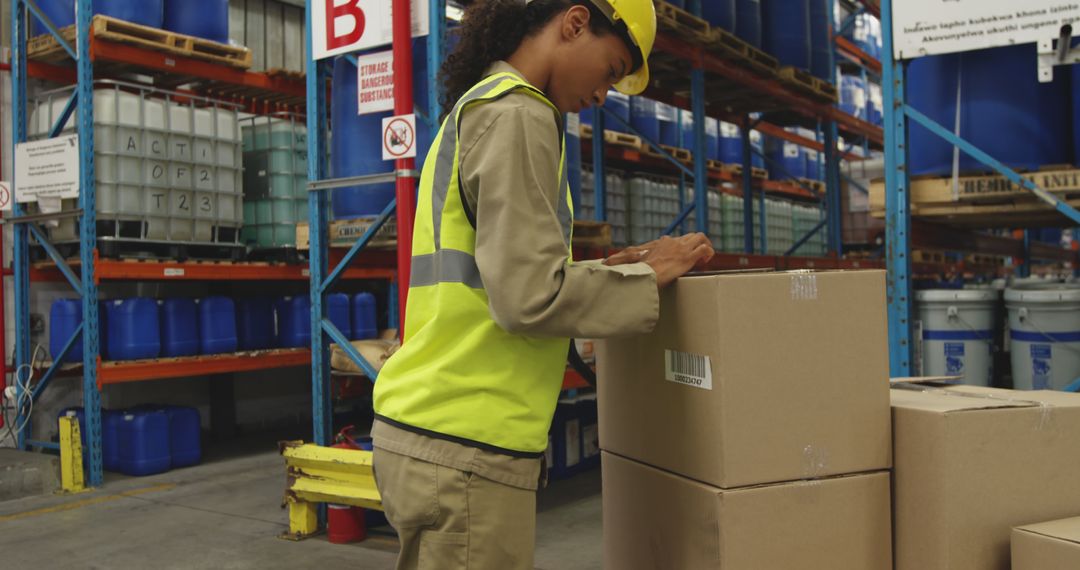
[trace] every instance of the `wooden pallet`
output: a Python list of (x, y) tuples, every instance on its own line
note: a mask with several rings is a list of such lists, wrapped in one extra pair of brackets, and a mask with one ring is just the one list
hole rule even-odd
[(911, 261), (914, 263), (946, 263), (946, 258), (945, 253), (940, 251), (920, 250), (913, 250), (911, 253)]
[(306, 73), (303, 71), (297, 71), (280, 68), (273, 68), (266, 71), (267, 75), (274, 78), (280, 78), (292, 81), (304, 81), (306, 77)]
[[(638, 150), (643, 144), (641, 137), (625, 133), (605, 129), (604, 138), (606, 144), (614, 146), (618, 146)], [(591, 139), (593, 134), (593, 129), (591, 125), (581, 125), (581, 139)]]
[(729, 31), (718, 28), (712, 28), (709, 34), (708, 46), (711, 51), (744, 67), (750, 68), (768, 76), (776, 76), (780, 68), (779, 61), (771, 55), (753, 46)]
[(838, 98), (836, 87), (827, 81), (814, 76), (807, 71), (789, 66), (779, 69), (778, 75), (782, 83), (787, 86), (826, 102), (836, 102)]
[[(729, 172), (736, 176), (741, 176), (743, 172), (743, 166), (739, 164), (724, 163), (719, 161), (709, 160), (707, 164), (708, 168), (724, 172)], [(768, 173), (765, 169), (757, 167), (752, 167), (751, 172), (751, 177), (755, 179), (759, 179), (763, 180), (768, 178)]]
[(709, 43), (712, 29), (709, 22), (669, 3), (661, 0), (655, 1), (657, 23), (660, 30), (669, 32), (694, 43), (705, 44)]
[(577, 220), (574, 223), (573, 236), (573, 245), (576, 247), (591, 248), (599, 248), (610, 247), (612, 244), (612, 233), (611, 224), (604, 222), (587, 221)]
[[(349, 220), (339, 220), (330, 222), (329, 229), (329, 247), (334, 248), (348, 248), (361, 238), (374, 221), (376, 217), (367, 217)], [(377, 249), (391, 249), (396, 247), (396, 220), (391, 217), (369, 243), (369, 247)], [(297, 250), (306, 251), (310, 249), (310, 231), (308, 222), (302, 222), (297, 225)]]
[(826, 190), (825, 184), (823, 181), (806, 178), (799, 178), (798, 180), (802, 185), (812, 189), (815, 193), (820, 194), (824, 194)]
[(999, 267), (1004, 266), (1005, 258), (996, 256), (973, 254), (969, 254), (965, 256), (965, 264), (983, 266), (995, 266)]
[[(687, 149), (673, 147), (661, 144), (660, 147), (678, 161), (683, 162), (691, 162), (693, 158), (692, 152)], [(642, 155), (668, 160), (664, 155), (657, 151), (651, 146), (647, 144), (642, 144), (639, 148)]]
[[(141, 25), (102, 15), (95, 15), (92, 21), (91, 28), (93, 36), (97, 39), (134, 45), (179, 56), (209, 61), (241, 69), (249, 69), (252, 65), (252, 52), (244, 47), (236, 47), (196, 37)], [(28, 58), (50, 62), (62, 61), (69, 58), (69, 54), (50, 33), (31, 38), (27, 43)], [(60, 29), (63, 38), (71, 45), (75, 42), (76, 30), (74, 25)]]

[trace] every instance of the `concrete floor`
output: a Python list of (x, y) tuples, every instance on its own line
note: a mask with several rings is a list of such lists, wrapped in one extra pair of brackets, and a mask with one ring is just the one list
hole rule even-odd
[[(287, 512), (280, 508), (284, 482), (284, 467), (273, 442), (263, 438), (256, 443), (238, 443), (211, 451), (202, 465), (151, 477), (133, 478), (108, 475), (103, 489), (74, 496), (41, 496), (0, 503), (0, 555), (6, 568), (176, 568), (193, 569), (340, 568), (381, 570), (393, 568), (398, 543), (391, 532), (379, 532), (362, 544), (334, 545), (319, 537), (297, 543), (276, 538), (287, 528)], [(539, 496), (536, 567), (545, 570), (600, 569), (601, 506), (599, 470), (554, 484)]]

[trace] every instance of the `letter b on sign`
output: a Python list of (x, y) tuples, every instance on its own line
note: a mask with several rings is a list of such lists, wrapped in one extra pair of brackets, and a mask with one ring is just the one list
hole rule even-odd
[[(362, 36), (365, 28), (366, 20), (363, 10), (359, 6), (361, 0), (345, 0), (344, 4), (337, 5), (343, 0), (319, 0), (325, 2), (327, 50), (331, 50), (349, 45), (358, 41)], [(352, 24), (351, 30), (347, 24)]]

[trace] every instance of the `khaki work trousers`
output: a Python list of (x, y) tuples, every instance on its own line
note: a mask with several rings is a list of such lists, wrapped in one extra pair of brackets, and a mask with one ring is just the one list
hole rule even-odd
[(396, 570), (533, 570), (536, 518), (536, 492), (501, 484), (467, 472), (387, 451), (376, 447), (373, 460), (377, 483), (388, 520), (398, 533), (402, 545)]

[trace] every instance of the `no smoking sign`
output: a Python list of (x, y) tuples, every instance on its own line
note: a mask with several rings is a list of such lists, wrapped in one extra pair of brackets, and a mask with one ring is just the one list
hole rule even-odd
[(383, 160), (394, 160), (408, 158), (413, 158), (417, 157), (416, 138), (416, 123), (415, 114), (383, 118), (382, 140)]
[(6, 181), (0, 181), (0, 211), (11, 211), (13, 193), (12, 190), (11, 183)]

